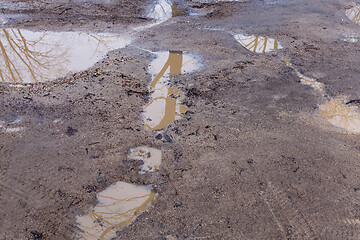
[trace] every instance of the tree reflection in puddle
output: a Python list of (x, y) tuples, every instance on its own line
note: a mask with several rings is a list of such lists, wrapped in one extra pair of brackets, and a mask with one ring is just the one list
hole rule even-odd
[(329, 120), (331, 124), (336, 125), (334, 126), (340, 127), (354, 133), (360, 133), (360, 114), (356, 111), (356, 107), (348, 106), (339, 99), (333, 99), (320, 106), (321, 115)]
[(129, 224), (139, 215), (153, 205), (157, 195), (156, 190), (152, 185), (142, 186), (138, 186), (133, 184), (122, 182), (116, 182), (103, 191), (97, 194), (97, 198), (99, 202), (89, 214), (84, 216), (77, 216), (76, 221), (79, 227), (83, 232), (79, 233), (81, 239), (92, 240), (97, 240), (99, 239), (104, 240), (111, 239), (117, 236), (120, 229)]
[(243, 34), (238, 34), (234, 35), (234, 37), (242, 46), (249, 50), (253, 52), (260, 53), (266, 53), (275, 50), (281, 49), (282, 47), (280, 43), (276, 40), (271, 38), (259, 36)]
[(157, 53), (157, 58), (149, 65), (149, 71), (153, 76), (153, 80), (150, 84), (151, 98), (149, 104), (145, 106), (143, 116), (145, 126), (150, 130), (154, 130), (158, 131), (163, 129), (176, 120), (180, 119), (182, 114), (187, 111), (187, 107), (181, 104), (183, 97), (183, 93), (175, 88), (169, 87), (169, 83), (175, 75), (191, 72), (199, 68), (200, 64), (192, 57), (180, 51), (170, 51), (168, 52), (163, 52)]
[(124, 47), (130, 43), (130, 37), (126, 36), (109, 34), (97, 34), (77, 32), (35, 32), (27, 30), (13, 29), (2, 29), (0, 33), (0, 49), (1, 53), (0, 60), (0, 73), (1, 81), (6, 82), (18, 82), (25, 83), (42, 82), (56, 79), (56, 78), (65, 76), (69, 72), (75, 72), (84, 70), (90, 67), (103, 57), (108, 52), (115, 49)]
[(360, 6), (358, 5), (356, 6), (355, 6), (351, 8), (346, 11), (346, 15), (350, 20), (356, 24), (359, 24), (360, 26)]
[(307, 77), (302, 74), (287, 60), (284, 60), (285, 64), (294, 70), (299, 78), (302, 84), (311, 86), (313, 88), (319, 93), (320, 93), (322, 97), (325, 101), (325, 103), (319, 106), (321, 115), (326, 118), (327, 118), (330, 123), (335, 126), (346, 130), (352, 133), (360, 133), (360, 114), (355, 107), (351, 106), (347, 106), (344, 102), (339, 99), (335, 98), (331, 98), (327, 97), (324, 89), (326, 85), (322, 83), (313, 78)]

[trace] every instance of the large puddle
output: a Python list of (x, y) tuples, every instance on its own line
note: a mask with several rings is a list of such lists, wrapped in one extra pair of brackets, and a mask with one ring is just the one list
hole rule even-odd
[(129, 44), (131, 39), (129, 35), (99, 34), (76, 32), (35, 32), (27, 30), (15, 29), (2, 29), (0, 33), (0, 49), (1, 53), (0, 60), (0, 73), (1, 81), (6, 82), (14, 82), (29, 83), (49, 81), (64, 76), (70, 72), (76, 72), (84, 70), (92, 66), (99, 60), (104, 57), (106, 53), (112, 50), (124, 47)]
[(302, 84), (310, 86), (314, 89), (319, 93), (320, 93), (323, 98), (325, 103), (319, 106), (320, 114), (324, 117), (333, 125), (340, 128), (344, 129), (349, 132), (354, 133), (360, 133), (360, 114), (357, 109), (357, 107), (349, 106), (345, 104), (342, 100), (336, 98), (332, 98), (328, 99), (325, 95), (325, 84), (320, 82), (313, 78), (305, 76), (298, 71), (288, 60), (285, 60), (286, 65), (293, 69), (299, 78)]
[(142, 31), (166, 21), (172, 17), (183, 14), (184, 10), (166, 0), (158, 0), (147, 16), (153, 18), (155, 22), (143, 26), (137, 27), (121, 35), (117, 34), (103, 33), (65, 32), (53, 32), (49, 31), (43, 32), (32, 31), (20, 29), (2, 29), (0, 32), (0, 76), (2, 82), (32, 83), (50, 81), (64, 76), (70, 72), (77, 72), (85, 70), (92, 66), (106, 55), (110, 51), (124, 47), (130, 44), (132, 35), (140, 31)]
[(351, 8), (346, 11), (346, 15), (350, 20), (356, 24), (360, 25), (360, 6), (358, 5), (356, 6), (355, 6)]
[(181, 119), (181, 115), (187, 111), (187, 107), (181, 104), (184, 98), (184, 96), (182, 92), (170, 86), (172, 78), (176, 75), (193, 72), (201, 67), (200, 63), (193, 57), (180, 51), (171, 51), (167, 52), (161, 52), (155, 53), (157, 57), (153, 60), (149, 66), (149, 72), (152, 76), (152, 81), (149, 86), (151, 94), (150, 97), (150, 101), (144, 108), (143, 117), (145, 126), (150, 130), (154, 130), (158, 131), (163, 129), (176, 120)]
[(241, 34), (237, 34), (233, 36), (242, 46), (249, 50), (253, 52), (260, 53), (266, 53), (272, 51), (277, 50), (282, 48), (281, 44), (276, 40), (271, 38), (261, 36), (253, 35)]
[(129, 224), (139, 215), (153, 205), (157, 195), (156, 190), (152, 185), (142, 186), (138, 186), (133, 184), (122, 182), (116, 182), (103, 191), (97, 194), (98, 203), (93, 210), (91, 210), (89, 214), (84, 216), (77, 216), (76, 223), (77, 221), (78, 226), (83, 232), (79, 233), (79, 237), (82, 239), (91, 240), (110, 240), (119, 235), (119, 230), (123, 227)]

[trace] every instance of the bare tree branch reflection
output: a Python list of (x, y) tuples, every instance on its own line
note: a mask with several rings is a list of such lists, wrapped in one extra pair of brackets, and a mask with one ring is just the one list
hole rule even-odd
[(13, 29), (2, 29), (0, 32), (0, 77), (2, 82), (29, 82), (48, 81), (63, 76), (69, 72), (74, 72), (84, 70), (91, 66), (103, 57), (108, 52), (114, 49), (126, 46), (130, 38), (126, 36), (103, 34), (98, 34), (75, 32), (68, 32), (64, 33), (56, 32), (32, 32), (27, 30)]

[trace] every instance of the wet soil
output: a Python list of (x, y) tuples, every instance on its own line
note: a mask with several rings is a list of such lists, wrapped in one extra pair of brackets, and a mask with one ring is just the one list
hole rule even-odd
[[(0, 119), (5, 121), (5, 127), (21, 128), (14, 132), (0, 131), (0, 239), (76, 239), (76, 216), (85, 214), (97, 204), (96, 195), (118, 180), (139, 185), (156, 184), (159, 196), (155, 205), (118, 233), (121, 239), (360, 239), (360, 195), (359, 176), (360, 136), (335, 127), (322, 117), (318, 106), (325, 101), (308, 86), (302, 85), (297, 74), (283, 62), (288, 58), (301, 73), (325, 84), (325, 92), (330, 98), (343, 97), (354, 107), (359, 107), (359, 43), (350, 43), (340, 40), (343, 34), (360, 35), (360, 27), (347, 18), (345, 12), (353, 5), (345, 1), (275, 1), (247, 1), (214, 3), (199, 1), (179, 1), (179, 6), (187, 6), (187, 11), (199, 14), (181, 15), (137, 34), (130, 46), (110, 52), (106, 58), (85, 71), (72, 74), (52, 82), (23, 85), (0, 83)], [(127, 27), (152, 22), (145, 16), (152, 2), (136, 1), (71, 1), (3, 1), (1, 12), (12, 20), (5, 26), (58, 31), (73, 31), (77, 30), (120, 33)], [(199, 71), (174, 77), (171, 83), (186, 95), (183, 103), (189, 108), (183, 120), (177, 121), (161, 132), (146, 130), (140, 115), (150, 96), (148, 85), (152, 78), (146, 68), (156, 56), (148, 51), (182, 51), (198, 56), (205, 67)], [(162, 164), (156, 173), (139, 174), (140, 161), (127, 161), (126, 153), (134, 146), (147, 146), (162, 150)], [(284, 49), (264, 54), (252, 53), (234, 40), (233, 34), (245, 34), (265, 36), (279, 41)], [(9, 125), (17, 116), (23, 116), (22, 121)], [(61, 10), (54, 7), (62, 4)]]

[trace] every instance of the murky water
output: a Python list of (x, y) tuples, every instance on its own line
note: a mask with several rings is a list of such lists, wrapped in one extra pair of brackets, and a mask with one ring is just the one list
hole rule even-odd
[(352, 133), (360, 133), (360, 113), (358, 112), (356, 107), (346, 105), (344, 102), (339, 99), (328, 99), (325, 95), (325, 84), (318, 82), (315, 78), (307, 77), (302, 74), (287, 60), (285, 60), (286, 65), (293, 69), (297, 75), (300, 79), (302, 84), (311, 86), (314, 89), (322, 96), (326, 103), (319, 106), (321, 115), (327, 119), (331, 124), (335, 126), (346, 130)]
[(78, 216), (76, 220), (78, 226), (83, 232), (79, 233), (80, 239), (91, 240), (108, 240), (117, 236), (120, 229), (129, 224), (139, 215), (153, 205), (157, 195), (155, 188), (151, 185), (143, 186), (138, 186), (133, 184), (122, 182), (118, 182), (113, 184), (103, 191), (97, 194), (97, 198), (99, 202), (89, 214), (84, 216)]
[(181, 104), (184, 97), (182, 92), (174, 88), (169, 86), (169, 82), (171, 82), (172, 77), (179, 74), (189, 73), (201, 67), (198, 61), (188, 54), (184, 54), (180, 51), (170, 51), (168, 52), (162, 52), (156, 53), (157, 57), (149, 66), (149, 71), (152, 75), (153, 79), (149, 86), (151, 91), (150, 102), (145, 106), (143, 114), (144, 124), (149, 130), (155, 130), (157, 131), (163, 129), (176, 120), (181, 119), (181, 115), (187, 111), (187, 107)]
[(346, 11), (346, 15), (350, 20), (356, 24), (359, 24), (360, 26), (360, 6), (358, 5), (355, 6), (351, 8)]
[(161, 150), (145, 146), (141, 146), (139, 147), (135, 147), (130, 149), (129, 152), (127, 156), (128, 160), (139, 160), (145, 162), (140, 167), (139, 172), (140, 174), (144, 174), (144, 173), (157, 171), (160, 166), (162, 162), (162, 154)]
[(271, 38), (253, 35), (241, 34), (237, 34), (233, 36), (242, 46), (249, 50), (253, 52), (260, 53), (266, 53), (272, 51), (277, 50), (282, 48), (281, 44), (276, 40)]
[(108, 52), (115, 49), (124, 47), (132, 41), (129, 36), (125, 35), (103, 34), (97, 34), (77, 32), (36, 32), (27, 30), (15, 29), (2, 29), (0, 32), (0, 49), (1, 53), (0, 62), (0, 73), (1, 81), (6, 82), (15, 82), (28, 83), (48, 81), (64, 76), (70, 72), (76, 72), (84, 70), (92, 66)]

